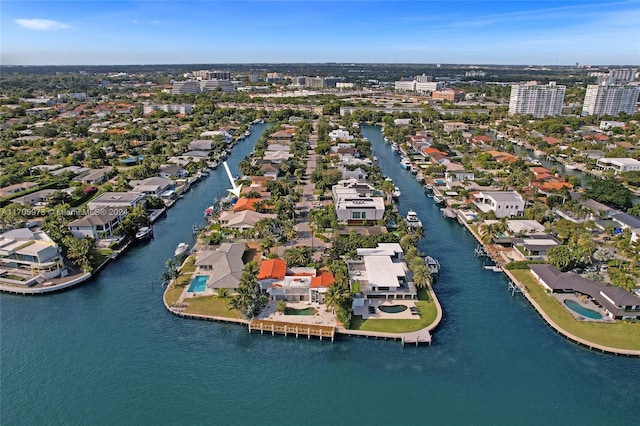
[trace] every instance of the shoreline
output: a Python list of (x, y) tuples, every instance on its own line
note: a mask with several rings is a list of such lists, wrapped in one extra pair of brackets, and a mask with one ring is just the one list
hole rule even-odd
[[(556, 324), (553, 320), (529, 294), (527, 291), (522, 291), (523, 288), (527, 289), (511, 272), (502, 267), (502, 271), (507, 277), (520, 291), (525, 298), (547, 325), (568, 340), (581, 346), (589, 349), (599, 351), (603, 353), (633, 357), (640, 357), (640, 350), (617, 348), (611, 347), (587, 340), (573, 334)], [(464, 220), (460, 221), (472, 236), (476, 239), (481, 246), (485, 248), (478, 235), (474, 233), (469, 224)]]

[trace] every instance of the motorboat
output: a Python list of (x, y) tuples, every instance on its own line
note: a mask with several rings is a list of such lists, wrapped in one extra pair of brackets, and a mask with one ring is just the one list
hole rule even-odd
[(424, 176), (422, 172), (420, 171), (418, 171), (416, 175), (416, 179), (419, 183), (420, 182), (424, 181)]
[(178, 257), (185, 254), (189, 251), (190, 247), (188, 243), (182, 242), (178, 244), (178, 245), (174, 252), (174, 256)]
[(411, 167), (411, 162), (407, 157), (403, 157), (400, 162), (401, 167), (406, 170), (407, 169)]
[(570, 170), (574, 170), (578, 168), (578, 165), (575, 163), (565, 163), (564, 166), (565, 169)]
[(396, 186), (394, 189), (393, 194), (392, 192), (393, 197), (398, 198), (400, 197), (402, 193), (401, 193), (400, 189)]
[(427, 267), (429, 271), (432, 275), (438, 275), (440, 271), (440, 265), (437, 259), (430, 256), (425, 256), (424, 260)]
[(398, 144), (394, 142), (395, 143), (392, 143), (391, 147), (392, 151), (396, 152), (400, 149), (399, 148)]
[(435, 194), (433, 198), (436, 203), (440, 204), (444, 203), (444, 199), (441, 195)]
[(407, 214), (406, 219), (407, 225), (410, 227), (422, 227), (422, 223), (418, 217), (417, 213), (414, 211), (410, 210)]
[(136, 239), (141, 240), (149, 238), (153, 236), (153, 229), (150, 227), (140, 227), (135, 236)]

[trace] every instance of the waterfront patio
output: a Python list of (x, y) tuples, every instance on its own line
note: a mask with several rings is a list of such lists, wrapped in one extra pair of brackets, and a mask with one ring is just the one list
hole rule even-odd
[[(420, 316), (412, 313), (412, 308), (417, 310), (414, 300), (378, 299), (365, 299), (363, 306), (354, 306), (354, 315), (358, 315), (362, 316), (363, 320), (370, 319), (412, 319), (419, 320)], [(402, 305), (408, 307), (405, 311), (397, 313), (388, 313), (384, 312), (379, 309), (380, 306), (397, 306)], [(369, 309), (373, 307), (373, 311)]]
[(278, 303), (279, 302), (271, 300), (261, 311), (256, 317), (256, 319), (264, 319), (273, 321), (293, 323), (337, 326), (336, 315), (328, 310), (325, 305), (307, 302), (287, 302), (287, 307), (293, 309), (304, 309), (312, 307), (318, 311), (313, 315), (286, 315), (277, 311)]
[[(604, 309), (589, 299), (587, 296), (575, 293), (571, 294), (563, 293), (552, 293), (551, 295), (559, 302), (562, 307), (578, 321), (583, 322), (615, 323), (616, 321), (607, 316)], [(577, 303), (582, 307), (599, 313), (602, 317), (601, 319), (594, 319), (581, 315), (570, 308), (565, 303), (568, 299)]]

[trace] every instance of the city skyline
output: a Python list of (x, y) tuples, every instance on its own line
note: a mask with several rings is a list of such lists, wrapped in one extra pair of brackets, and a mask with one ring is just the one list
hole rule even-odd
[(613, 2), (575, 1), (563, 2), (498, 2), (366, 1), (333, 2), (293, 1), (179, 2), (167, 1), (111, 2), (3, 1), (0, 34), (3, 41), (0, 62), (5, 65), (120, 65), (131, 64), (328, 62), (351, 63), (455, 63), (511, 65), (632, 65), (640, 63), (640, 50), (637, 43), (640, 23), (640, 1)]

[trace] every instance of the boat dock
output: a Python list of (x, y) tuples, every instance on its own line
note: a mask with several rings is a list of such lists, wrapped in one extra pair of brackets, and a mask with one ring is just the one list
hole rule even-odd
[(273, 335), (280, 334), (286, 336), (294, 336), (297, 338), (301, 336), (305, 336), (309, 339), (313, 336), (323, 340), (323, 338), (329, 338), (333, 343), (335, 336), (335, 327), (324, 325), (306, 324), (276, 321), (260, 319), (254, 319), (249, 322), (248, 329), (250, 333), (255, 330), (260, 331), (260, 333), (269, 332)]

